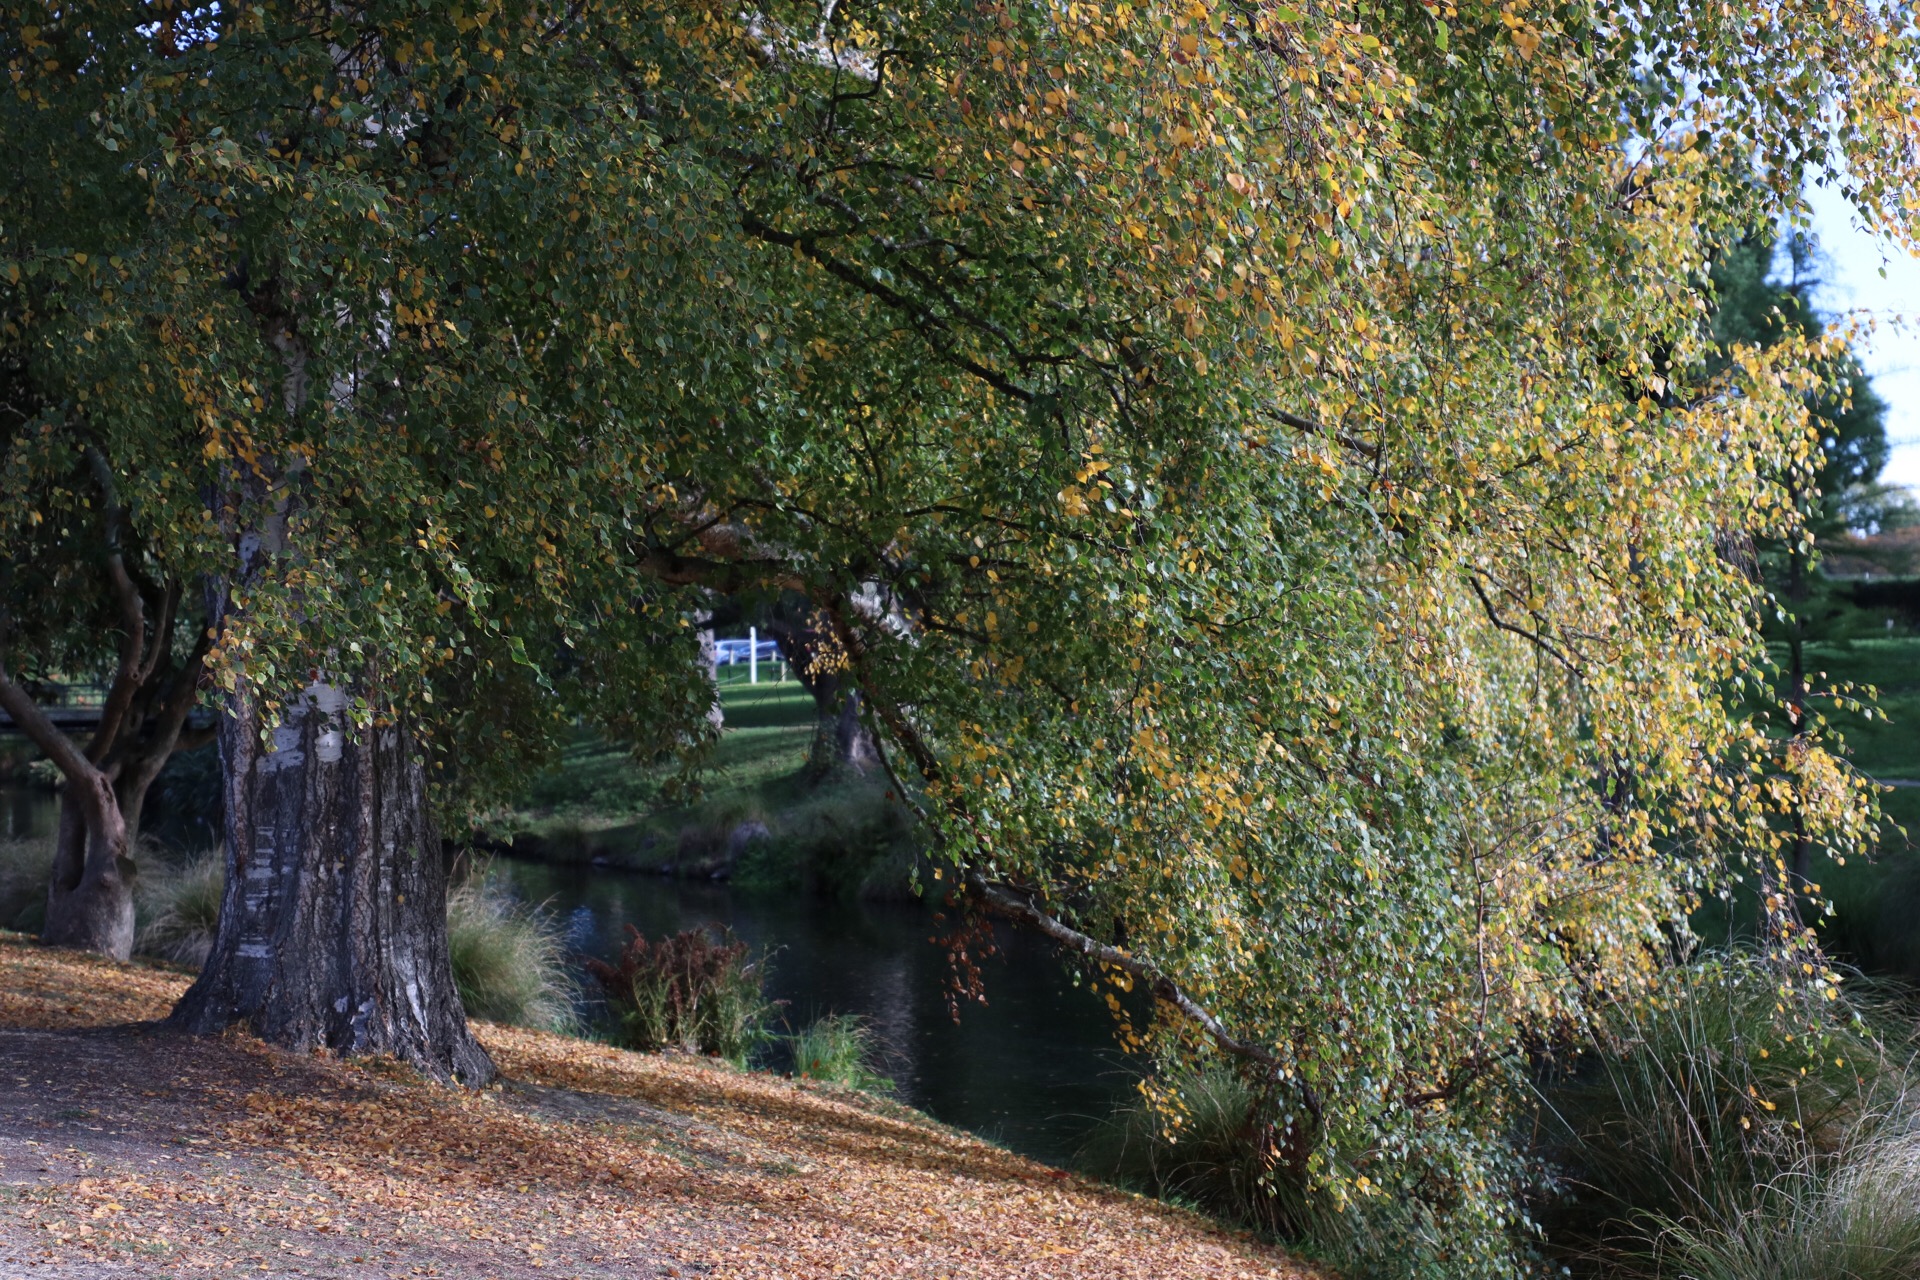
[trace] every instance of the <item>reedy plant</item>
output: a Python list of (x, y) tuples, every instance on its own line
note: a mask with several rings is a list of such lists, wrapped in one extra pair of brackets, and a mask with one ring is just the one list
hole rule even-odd
[(1856, 1195), (1853, 1167), (1892, 1159), (1888, 1152), (1912, 1141), (1912, 1112), (1920, 1093), (1915, 1033), (1896, 1006), (1855, 982), (1830, 1000), (1808, 1003), (1789, 979), (1759, 956), (1739, 952), (1706, 956), (1669, 972), (1653, 991), (1614, 1010), (1598, 1043), (1537, 1086), (1536, 1150), (1560, 1176), (1556, 1196), (1543, 1201), (1540, 1213), (1550, 1254), (1597, 1270), (1660, 1277), (1691, 1274), (1675, 1258), (1706, 1259), (1717, 1241), (1737, 1253), (1789, 1220), (1808, 1230), (1836, 1230), (1848, 1220), (1840, 1200)]
[(576, 1029), (576, 989), (561, 930), (539, 907), (516, 900), (490, 868), (477, 872), (448, 894), (448, 939), (455, 983), (468, 1017), (564, 1033)]
[(873, 1066), (879, 1047), (872, 1028), (857, 1015), (831, 1014), (817, 1019), (788, 1038), (795, 1074), (803, 1078), (869, 1092), (887, 1092), (894, 1084)]
[(714, 1056), (744, 1066), (749, 1053), (767, 1036), (765, 1024), (774, 1007), (762, 993), (763, 962), (751, 957), (749, 947), (726, 930), (717, 938), (707, 927), (690, 929), (654, 942), (628, 924), (626, 942), (615, 963), (589, 959), (585, 968), (599, 983), (614, 1016), (616, 1037), (628, 1047), (646, 1052), (675, 1047)]
[(1911, 1098), (1908, 1112), (1897, 1121), (1862, 1126), (1862, 1132), (1829, 1160), (1802, 1162), (1757, 1188), (1740, 1211), (1668, 1226), (1657, 1242), (1658, 1274), (1693, 1280), (1916, 1280), (1920, 1275), (1920, 1133), (1915, 1132)]
[(177, 861), (160, 857), (149, 858), (135, 884), (135, 901), (139, 923), (136, 947), (142, 953), (195, 968), (206, 960), (217, 924), (224, 885), (223, 858), (216, 848), (189, 855)]

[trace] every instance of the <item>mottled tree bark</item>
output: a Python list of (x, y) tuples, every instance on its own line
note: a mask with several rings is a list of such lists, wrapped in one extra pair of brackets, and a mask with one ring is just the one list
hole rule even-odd
[(255, 703), (243, 690), (231, 696), (218, 734), (225, 778), (226, 884), (216, 935), (203, 972), (172, 1013), (172, 1025), (202, 1035), (238, 1024), (271, 1043), (297, 1050), (393, 1055), (441, 1082), (480, 1085), (496, 1075), (492, 1062), (470, 1033), (452, 975), (446, 919), (447, 866), (427, 803), (426, 772), (417, 744), (401, 722), (354, 728), (344, 718), (345, 695), (322, 683), (300, 695), (264, 743)]

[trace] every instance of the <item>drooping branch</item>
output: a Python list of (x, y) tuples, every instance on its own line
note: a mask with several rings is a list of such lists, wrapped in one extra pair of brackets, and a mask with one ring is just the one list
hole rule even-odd
[(1010, 888), (990, 883), (974, 871), (966, 874), (969, 887), (991, 910), (1036, 930), (1062, 946), (1094, 962), (1122, 970), (1147, 983), (1154, 996), (1200, 1027), (1219, 1050), (1256, 1065), (1271, 1078), (1294, 1085), (1315, 1121), (1323, 1120), (1321, 1105), (1313, 1089), (1285, 1061), (1265, 1047), (1234, 1035), (1225, 1025), (1153, 962), (1075, 930)]
[[(987, 880), (976, 868), (963, 871), (969, 889), (990, 909), (1038, 932), (1089, 960), (1117, 968), (1147, 983), (1154, 996), (1198, 1026), (1219, 1050), (1256, 1066), (1270, 1078), (1294, 1086), (1317, 1123), (1323, 1118), (1320, 1103), (1311, 1086), (1280, 1056), (1253, 1041), (1237, 1036), (1156, 963), (1091, 937), (1036, 906), (1028, 896)], [(893, 737), (912, 756), (923, 777), (934, 782), (941, 772), (937, 756), (899, 709), (880, 693), (866, 661), (867, 651), (852, 628), (842, 600), (834, 600), (828, 608), (867, 700)], [(881, 759), (896, 787), (905, 790), (883, 755)]]
[(1539, 634), (1511, 622), (1502, 616), (1483, 588), (1480, 573), (1474, 572), (1469, 574), (1469, 585), (1478, 599), (1489, 621), (1498, 629), (1522, 638), (1552, 658), (1570, 673), (1576, 676), (1580, 675), (1580, 667), (1559, 648)]
[[(881, 742), (888, 736), (909, 756), (923, 779), (937, 782), (942, 772), (938, 755), (901, 709), (885, 694), (873, 670), (870, 650), (854, 626), (855, 603), (847, 593), (830, 584), (810, 580), (779, 558), (757, 550), (734, 560), (683, 556), (661, 551), (643, 553), (638, 562), (642, 571), (662, 581), (724, 590), (777, 583), (808, 595), (830, 620), (867, 709), (886, 730), (874, 736), (881, 764), (906, 803), (926, 822), (930, 817), (910, 799)], [(1272, 1079), (1295, 1087), (1317, 1122), (1322, 1118), (1320, 1102), (1310, 1085), (1279, 1054), (1234, 1033), (1157, 964), (1076, 930), (1016, 891), (988, 881), (977, 869), (963, 870), (968, 887), (988, 909), (1033, 929), (1092, 962), (1113, 966), (1147, 983), (1154, 996), (1196, 1025), (1219, 1050), (1255, 1066)], [(968, 826), (969, 815), (961, 809), (955, 814)]]

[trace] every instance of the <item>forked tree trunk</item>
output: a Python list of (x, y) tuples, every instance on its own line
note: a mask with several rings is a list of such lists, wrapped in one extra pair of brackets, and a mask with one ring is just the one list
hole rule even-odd
[(132, 888), (135, 863), (127, 856), (132, 836), (111, 779), (96, 769), (68, 778), (63, 790), (44, 922), (40, 935), (45, 944), (96, 951), (123, 962), (130, 956), (134, 941), (135, 915)]
[(496, 1075), (491, 1059), (470, 1034), (452, 975), (446, 919), (447, 868), (427, 804), (425, 769), (415, 742), (401, 724), (352, 729), (340, 715), (346, 698), (330, 686), (316, 685), (289, 708), (268, 749), (262, 744), (255, 704), (243, 691), (232, 696), (218, 733), (224, 776), (226, 882), (215, 939), (202, 973), (172, 1013), (172, 1025), (204, 1035), (238, 1023), (268, 1042), (300, 1051), (393, 1055), (441, 1082), (480, 1085)]
[(70, 774), (63, 788), (41, 940), (48, 945), (97, 951), (122, 962), (129, 958), (135, 939), (134, 883), (137, 865), (132, 857), (146, 800), (152, 785), (180, 739), (179, 725), (161, 725), (157, 738), (142, 750), (134, 750), (105, 768), (91, 768)]

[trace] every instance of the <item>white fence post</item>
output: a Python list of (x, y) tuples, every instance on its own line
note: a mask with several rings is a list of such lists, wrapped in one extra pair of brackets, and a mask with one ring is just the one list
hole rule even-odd
[(749, 662), (750, 684), (757, 684), (757, 628), (749, 627)]

